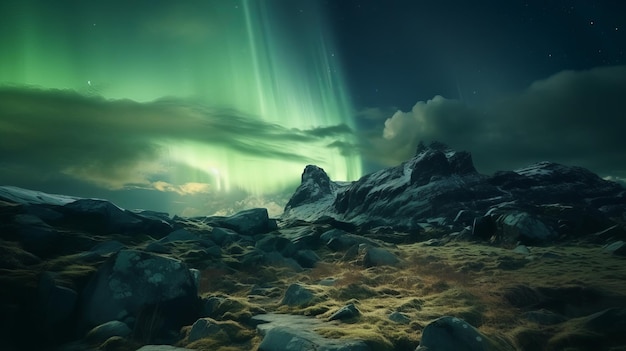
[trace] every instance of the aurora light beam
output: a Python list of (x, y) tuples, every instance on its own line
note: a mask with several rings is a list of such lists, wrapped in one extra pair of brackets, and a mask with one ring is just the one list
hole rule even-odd
[[(361, 159), (356, 153), (341, 152), (331, 146), (339, 143), (354, 144), (352, 114), (336, 52), (321, 8), (313, 1), (201, 1), (181, 2), (157, 1), (128, 3), (123, 1), (57, 2), (9, 0), (0, 6), (0, 34), (7, 39), (0, 54), (0, 84), (6, 88), (75, 91), (93, 100), (81, 122), (82, 133), (101, 133), (106, 124), (109, 132), (132, 136), (135, 129), (141, 137), (136, 142), (149, 144), (153, 150), (127, 166), (145, 175), (127, 181), (107, 182), (107, 178), (95, 173), (111, 164), (65, 165), (59, 172), (106, 187), (149, 186), (161, 190), (177, 185), (195, 184), (186, 188), (227, 191), (238, 188), (255, 195), (284, 190), (298, 183), (300, 174), (307, 163), (314, 163), (324, 168), (333, 179), (353, 180), (361, 176)], [(257, 131), (234, 127), (235, 120), (224, 121), (228, 114), (212, 114), (213, 110), (231, 110), (251, 120), (242, 123), (273, 130), (282, 136), (274, 139), (269, 132), (260, 139), (255, 137)], [(306, 132), (345, 125), (345, 132), (313, 138)], [(151, 112), (168, 101), (178, 101), (175, 113)], [(119, 121), (118, 115), (128, 116), (146, 124)], [(47, 118), (60, 118), (49, 123), (64, 123), (62, 113), (52, 113)], [(69, 141), (47, 137), (45, 142), (64, 144)], [(131, 106), (134, 112), (118, 112), (122, 106)], [(181, 101), (204, 108), (183, 107)], [(7, 108), (1, 113), (8, 115), (14, 113)], [(231, 129), (223, 132), (213, 125)], [(98, 108), (113, 103), (115, 108)], [(48, 123), (40, 115), (39, 123)], [(28, 125), (11, 127), (13, 131)], [(106, 114), (115, 110), (116, 116)], [(293, 137), (285, 137), (292, 130)]]

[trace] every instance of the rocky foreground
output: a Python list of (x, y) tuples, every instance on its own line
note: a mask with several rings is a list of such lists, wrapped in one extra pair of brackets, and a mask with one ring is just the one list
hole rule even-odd
[(369, 175), (352, 184), (333, 183), (319, 167), (307, 166), (301, 184), (288, 204), (283, 219), (270, 219), (265, 209), (253, 209), (228, 217), (172, 218), (164, 213), (124, 210), (107, 201), (46, 194), (8, 186), (0, 187), (0, 350), (202, 350), (325, 351), (431, 350), (626, 350), (626, 190), (583, 169), (543, 162), (520, 170), (487, 176), (477, 173), (468, 155), (432, 144), (403, 165)]

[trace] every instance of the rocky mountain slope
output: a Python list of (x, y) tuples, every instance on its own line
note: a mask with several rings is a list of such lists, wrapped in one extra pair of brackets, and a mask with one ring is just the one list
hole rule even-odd
[[(468, 152), (451, 150), (438, 142), (419, 151), (416, 156), (398, 166), (377, 171), (351, 183), (332, 182), (322, 169), (311, 165), (306, 167), (302, 176), (302, 182), (286, 206), (283, 218), (287, 222), (297, 220), (313, 222), (330, 218), (353, 224), (363, 230), (389, 230), (405, 232), (419, 232), (430, 226), (443, 226), (459, 231), (468, 226), (480, 238), (496, 237), (509, 242), (524, 241), (528, 243), (544, 242), (562, 237), (573, 237), (604, 228), (615, 220), (626, 220), (626, 189), (616, 183), (604, 180), (584, 168), (567, 166), (549, 162), (540, 162), (518, 170), (498, 172), (491, 176), (478, 173)], [(520, 233), (508, 235), (512, 223)]]

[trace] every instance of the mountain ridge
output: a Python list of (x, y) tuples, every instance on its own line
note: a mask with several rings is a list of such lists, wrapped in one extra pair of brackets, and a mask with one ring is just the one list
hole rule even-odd
[(515, 212), (526, 212), (543, 217), (556, 232), (562, 216), (548, 215), (543, 207), (556, 204), (573, 208), (596, 217), (601, 222), (607, 222), (612, 217), (624, 217), (626, 213), (626, 190), (621, 185), (601, 178), (587, 169), (544, 161), (511, 171), (499, 171), (490, 176), (476, 172), (470, 152), (453, 150), (440, 143), (434, 143), (429, 146), (421, 146), (414, 157), (397, 166), (376, 171), (346, 185), (332, 182), (323, 170), (315, 166), (307, 166), (302, 176), (302, 183), (296, 190), (285, 208), (282, 218), (287, 222), (295, 220), (315, 221), (323, 217), (331, 217), (337, 220), (351, 223), (365, 230), (380, 227), (389, 227), (397, 231), (418, 231), (434, 223), (459, 230), (469, 224), (458, 219), (466, 216), (472, 221), (487, 215), (497, 217)]

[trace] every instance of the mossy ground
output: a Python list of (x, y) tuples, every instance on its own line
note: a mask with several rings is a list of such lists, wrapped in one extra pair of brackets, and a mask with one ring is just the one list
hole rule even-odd
[[(230, 268), (228, 262), (234, 262), (251, 249), (234, 244), (223, 249), (222, 259), (211, 258), (205, 261), (188, 255), (190, 266), (201, 271), (199, 291), (202, 296), (219, 296), (227, 298), (215, 311), (214, 319), (238, 326), (216, 336), (189, 343), (185, 338), (177, 345), (199, 350), (244, 351), (257, 349), (261, 340), (250, 323), (251, 316), (267, 312), (298, 314), (324, 319), (348, 303), (354, 303), (361, 312), (360, 317), (318, 328), (317, 333), (329, 338), (365, 340), (374, 350), (412, 350), (418, 345), (423, 328), (434, 319), (446, 315), (462, 318), (490, 337), (503, 350), (556, 350), (560, 349), (585, 350), (588, 344), (598, 343), (598, 335), (583, 329), (575, 319), (611, 307), (626, 307), (626, 259), (604, 252), (599, 245), (572, 242), (543, 247), (531, 247), (529, 255), (516, 254), (510, 249), (472, 242), (449, 242), (441, 246), (427, 246), (421, 243), (392, 245), (386, 247), (402, 259), (397, 268), (388, 266), (364, 268), (361, 255), (347, 260), (343, 252), (332, 252), (322, 248), (316, 251), (322, 259), (313, 269), (295, 271), (289, 267), (259, 266), (242, 269)], [(35, 293), (39, 274), (45, 271), (58, 273), (55, 277), (60, 285), (80, 289), (102, 261), (85, 262), (79, 255), (67, 255), (34, 264), (17, 264), (0, 272), (0, 281), (4, 294), (21, 294), (31, 296)], [(520, 317), (528, 309), (512, 302), (511, 291), (531, 291), (542, 288), (567, 291), (592, 290), (597, 298), (578, 304), (575, 295), (563, 311), (569, 321), (556, 325), (540, 325)], [(303, 306), (283, 306), (280, 302), (287, 287), (293, 283), (300, 283), (316, 294), (311, 304)], [(108, 345), (100, 345), (107, 350), (123, 350), (129, 345), (120, 340), (111, 340)], [(392, 322), (388, 317), (394, 310), (410, 317), (406, 324)], [(31, 258), (14, 245), (3, 245), (6, 252), (14, 252), (28, 262)], [(181, 244), (174, 249), (175, 254), (191, 249), (187, 244)], [(263, 287), (262, 293), (251, 293), (254, 287)], [(140, 247), (146, 246), (141, 240), (133, 243)], [(319, 283), (324, 280), (333, 283), (329, 285)], [(608, 344), (615, 350), (617, 346)]]
[[(535, 345), (564, 345), (562, 340), (586, 338), (587, 333), (565, 323), (558, 326), (543, 326), (527, 321), (520, 316), (525, 309), (512, 305), (505, 297), (507, 290), (517, 286), (546, 287), (555, 290), (576, 287), (598, 291), (602, 295), (596, 300), (588, 302), (571, 316), (588, 314), (611, 306), (626, 307), (626, 259), (608, 254), (596, 245), (574, 243), (543, 247), (531, 247), (530, 255), (518, 254), (509, 249), (479, 243), (452, 242), (442, 246), (425, 246), (421, 244), (398, 245), (394, 250), (402, 259), (400, 267), (380, 267), (364, 268), (359, 258), (346, 262), (336, 253), (320, 251), (323, 261), (314, 268), (303, 272), (293, 272), (287, 268), (263, 267), (252, 276), (245, 277), (245, 273), (226, 274), (213, 284), (207, 282), (205, 294), (215, 294), (211, 287), (239, 288), (220, 292), (248, 300), (252, 305), (270, 312), (299, 314), (325, 319), (347, 303), (353, 302), (361, 312), (361, 317), (317, 330), (320, 334), (330, 338), (363, 339), (376, 350), (400, 350), (411, 349), (418, 345), (422, 330), (430, 321), (446, 314), (462, 318), (488, 335), (504, 350), (511, 349), (531, 350)], [(313, 290), (318, 297), (312, 305), (295, 307), (279, 305), (281, 295), (253, 297), (247, 295), (254, 284), (267, 284), (282, 292), (293, 282), (300, 283)], [(388, 315), (396, 310), (410, 317), (409, 324), (399, 324), (389, 320)], [(318, 283), (325, 279), (334, 280), (334, 284), (328, 287)], [(223, 282), (230, 279), (234, 280), (230, 285)]]

